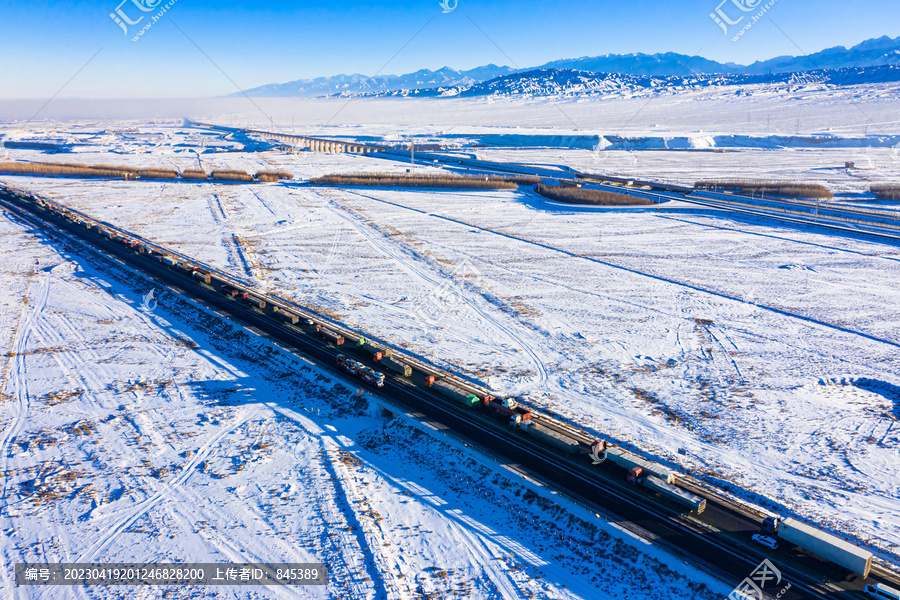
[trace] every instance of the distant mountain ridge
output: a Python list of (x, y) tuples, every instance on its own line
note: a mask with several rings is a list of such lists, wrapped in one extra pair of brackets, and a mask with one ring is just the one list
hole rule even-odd
[[(552, 61), (532, 69), (519, 69), (491, 64), (463, 71), (446, 67), (433, 71), (426, 69), (403, 75), (366, 76), (359, 74), (324, 77), (260, 86), (240, 93), (258, 97), (276, 97), (374, 95), (441, 95), (448, 90), (457, 89), (460, 94), (473, 94), (494, 79), (543, 71), (544, 88), (558, 77), (557, 71), (576, 71), (593, 75), (614, 74), (629, 84), (636, 84), (630, 77), (684, 78), (726, 76), (757, 76), (876, 68), (900, 64), (900, 39), (884, 36), (865, 41), (850, 48), (838, 46), (805, 56), (782, 56), (744, 66), (733, 63), (721, 63), (698, 56), (693, 57), (676, 53), (640, 54), (615, 54)], [(430, 90), (441, 90), (437, 94), (425, 93)], [(590, 79), (590, 75), (577, 75)]]
[(664, 76), (687, 75), (692, 73), (757, 75), (859, 67), (874, 67), (900, 63), (900, 37), (894, 38), (884, 36), (865, 41), (848, 49), (842, 46), (838, 46), (805, 56), (782, 56), (744, 66), (733, 63), (721, 63), (698, 56), (694, 57), (677, 53), (609, 55), (552, 61), (540, 66), (535, 69), (569, 68), (586, 71), (641, 75)]
[(405, 90), (424, 89), (444, 86), (469, 85), (515, 72), (513, 68), (490, 64), (465, 71), (460, 71), (446, 67), (433, 71), (424, 69), (405, 75), (388, 75), (371, 77), (359, 74), (334, 76), (300, 80), (279, 84), (270, 84), (244, 91), (247, 95), (258, 97), (283, 97), (364, 94), (405, 89)]
[(540, 69), (515, 73), (472, 85), (415, 90), (398, 90), (368, 94), (372, 97), (453, 97), (497, 96), (501, 97), (524, 96), (570, 96), (615, 95), (672, 94), (690, 90), (726, 86), (751, 86), (759, 84), (794, 86), (829, 85), (843, 86), (900, 81), (900, 64), (874, 67), (859, 67), (759, 75), (726, 74), (669, 76), (635, 75), (591, 72), (571, 69)]

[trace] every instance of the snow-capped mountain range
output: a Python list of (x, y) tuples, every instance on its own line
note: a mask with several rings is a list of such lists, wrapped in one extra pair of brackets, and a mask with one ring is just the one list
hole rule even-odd
[(840, 46), (805, 56), (783, 56), (746, 65), (716, 62), (702, 57), (674, 53), (646, 54), (615, 54), (553, 61), (530, 69), (519, 69), (491, 64), (463, 71), (445, 67), (434, 71), (426, 69), (403, 75), (381, 75), (371, 77), (359, 74), (324, 77), (261, 86), (240, 93), (258, 97), (343, 96), (455, 96), (530, 94), (536, 95), (565, 94), (591, 94), (629, 90), (670, 88), (674, 90), (715, 85), (735, 85), (757, 83), (826, 83), (841, 85), (897, 80), (900, 63), (900, 38), (882, 37), (865, 41), (848, 49)]
[(647, 76), (612, 73), (599, 73), (569, 69), (540, 69), (503, 76), (482, 83), (423, 89), (386, 91), (362, 94), (371, 97), (400, 96), (420, 97), (535, 96), (595, 96), (626, 95), (632, 97), (650, 94), (657, 95), (674, 94), (695, 89), (728, 86), (780, 85), (785, 87), (820, 85), (843, 86), (900, 81), (900, 64), (875, 67), (858, 67), (763, 75), (703, 74), (684, 76)]

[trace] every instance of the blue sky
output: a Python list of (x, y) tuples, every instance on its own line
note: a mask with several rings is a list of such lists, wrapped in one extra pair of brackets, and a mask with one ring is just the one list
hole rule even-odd
[[(609, 0), (540, 2), (532, 0), (459, 0), (454, 11), (444, 14), (438, 0), (375, 0), (352, 2), (257, 2), (186, 0), (73, 0), (62, 2), (5, 0), (0, 8), (0, 98), (81, 97), (134, 98), (219, 96), (263, 84), (342, 73), (400, 73), (445, 66), (463, 69), (490, 63), (532, 67), (554, 59), (611, 53), (671, 51), (742, 63), (788, 54), (810, 53), (836, 45), (850, 46), (872, 37), (900, 35), (900, 3), (890, 0), (861, 2), (797, 0), (777, 0), (764, 18), (735, 43), (709, 18), (721, 0), (691, 0), (662, 2)], [(143, 20), (124, 31), (109, 15), (117, 10), (130, 20)], [(131, 39), (162, 9), (166, 13), (135, 41)], [(737, 14), (730, 1), (722, 9)], [(153, 10), (139, 10), (138, 3)]]

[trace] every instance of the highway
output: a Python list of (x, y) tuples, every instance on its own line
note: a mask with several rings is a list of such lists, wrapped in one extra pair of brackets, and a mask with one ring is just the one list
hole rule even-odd
[[(861, 597), (862, 579), (797, 551), (768, 551), (750, 542), (749, 536), (759, 530), (759, 518), (746, 511), (735, 510), (710, 498), (706, 512), (699, 516), (685, 514), (666, 502), (624, 483), (624, 470), (607, 461), (597, 468), (583, 455), (573, 457), (539, 444), (520, 430), (504, 426), (484, 414), (451, 402), (421, 386), (422, 376), (417, 372), (410, 381), (386, 371), (386, 386), (377, 392), (390, 401), (445, 425), (461, 436), (472, 439), (488, 453), (510, 463), (521, 465), (543, 479), (574, 494), (597, 512), (633, 531), (687, 557), (693, 562), (735, 585), (750, 573), (766, 556), (774, 562), (793, 586), (783, 598)], [(6, 208), (33, 222), (36, 215), (42, 227), (92, 249), (109, 259), (143, 273), (174, 292), (194, 298), (315, 361), (343, 378), (348, 377), (335, 368), (335, 355), (349, 351), (332, 346), (317, 336), (311, 328), (291, 325), (272, 319), (269, 313), (252, 308), (243, 301), (227, 296), (183, 273), (169, 268), (145, 255), (136, 254), (126, 247), (27, 203), (9, 202), (10, 195), (3, 195)], [(353, 356), (379, 369), (360, 353)], [(879, 575), (866, 580), (890, 582)], [(129, 237), (141, 239), (126, 232)]]
[(713, 192), (688, 186), (610, 175), (581, 172), (566, 165), (546, 165), (503, 163), (478, 159), (456, 153), (428, 152), (410, 152), (392, 147), (358, 143), (345, 140), (337, 141), (261, 130), (234, 128), (202, 123), (187, 122), (190, 126), (229, 133), (241, 133), (293, 144), (316, 151), (362, 153), (372, 158), (422, 165), (441, 166), (453, 170), (482, 174), (527, 175), (539, 177), (544, 184), (558, 181), (575, 185), (650, 198), (660, 202), (675, 200), (736, 213), (768, 218), (791, 224), (829, 228), (847, 233), (864, 234), (883, 239), (900, 240), (900, 216), (897, 212), (848, 206), (833, 202), (814, 202), (793, 198), (760, 198), (734, 193)]

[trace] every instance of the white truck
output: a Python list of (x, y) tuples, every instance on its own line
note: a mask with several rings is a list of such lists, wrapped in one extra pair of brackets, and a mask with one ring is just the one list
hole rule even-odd
[(870, 574), (873, 554), (837, 537), (790, 518), (780, 519), (773, 517), (767, 517), (763, 524), (764, 532), (775, 535), (780, 539), (815, 554), (866, 578)]

